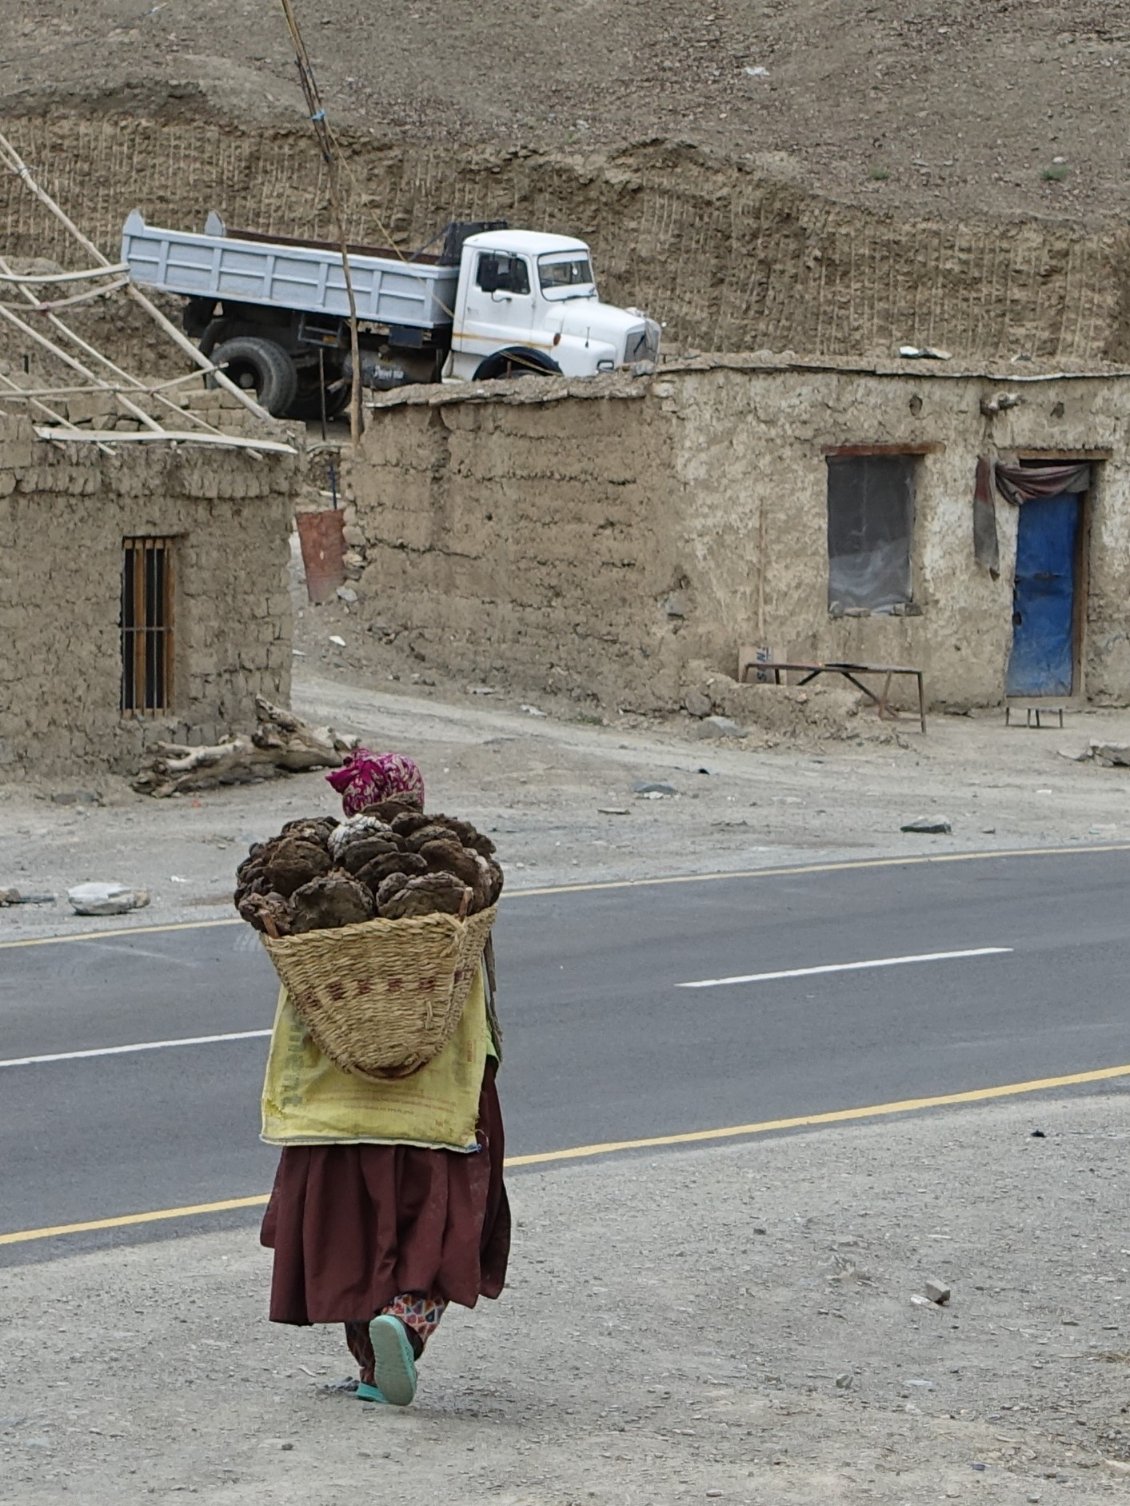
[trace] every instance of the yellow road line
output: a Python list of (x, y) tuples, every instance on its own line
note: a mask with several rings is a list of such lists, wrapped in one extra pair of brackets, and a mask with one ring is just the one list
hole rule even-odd
[(699, 1144), (753, 1136), (799, 1128), (835, 1124), (909, 1113), (947, 1106), (977, 1103), (1055, 1089), (1130, 1077), (1130, 1064), (1079, 1073), (869, 1106), (839, 1110), (730, 1127), (689, 1132), (629, 1141), (611, 1142), (509, 1158), (506, 1167), (531, 1166), (654, 1148)]
[(122, 936), (182, 931), (245, 924), (237, 917), (192, 922), (160, 923), (82, 932), (0, 942), (0, 949), (22, 948), (112, 939)]
[[(1024, 857), (1089, 856), (1106, 853), (1130, 852), (1130, 842), (1089, 846), (1076, 845), (1046, 848), (1019, 848), (959, 853), (914, 855), (895, 857), (847, 860), (818, 864), (767, 867), (705, 874), (677, 875), (650, 878), (597, 881), (507, 891), (503, 900), (508, 901), (565, 894), (718, 883), (735, 880), (783, 878), (894, 867), (918, 867)], [(0, 942), (0, 950), (101, 940), (120, 936), (183, 931), (245, 924), (237, 917), (189, 922), (168, 922)]]
[[(739, 1139), (794, 1129), (845, 1123), (957, 1105), (978, 1103), (1021, 1095), (1130, 1077), (1130, 1063), (1060, 1076), (925, 1097), (727, 1127), (630, 1140), (594, 1144), (507, 1158), (506, 1167), (510, 1169), (607, 1156), (626, 1152)], [(265, 1194), (217, 1202), (131, 1214), (97, 1220), (0, 1234), (0, 1246), (18, 1244), (266, 1205), (268, 1198)]]
[(266, 1205), (269, 1195), (263, 1194), (198, 1205), (151, 1211), (77, 1223), (0, 1234), (0, 1245), (10, 1245), (45, 1239), (140, 1225), (174, 1219)]

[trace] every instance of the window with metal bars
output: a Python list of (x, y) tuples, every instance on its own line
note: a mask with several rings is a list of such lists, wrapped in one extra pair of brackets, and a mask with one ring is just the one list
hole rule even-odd
[(121, 595), (121, 654), (122, 660), (121, 709), (123, 716), (155, 716), (171, 711), (174, 691), (174, 539), (166, 537), (139, 537), (123, 539)]

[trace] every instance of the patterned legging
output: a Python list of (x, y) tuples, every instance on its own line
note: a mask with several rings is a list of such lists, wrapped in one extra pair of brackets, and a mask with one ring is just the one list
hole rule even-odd
[[(417, 1343), (413, 1345), (419, 1355), (438, 1326), (447, 1305), (445, 1299), (414, 1293), (400, 1294), (382, 1310), (380, 1315), (391, 1315), (400, 1320)], [(360, 1379), (367, 1384), (374, 1385), (374, 1356), (368, 1329), (368, 1321), (345, 1322), (346, 1341), (360, 1368)]]

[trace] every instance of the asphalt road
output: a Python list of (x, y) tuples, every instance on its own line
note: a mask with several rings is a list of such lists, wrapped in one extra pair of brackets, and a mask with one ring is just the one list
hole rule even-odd
[[(506, 1059), (501, 1085), (511, 1155), (678, 1133), (1013, 1083), (1122, 1064), (1130, 1059), (1124, 984), (1130, 953), (1126, 894), (1130, 852), (1092, 850), (917, 866), (866, 867), (510, 897), (496, 932)], [(0, 1234), (248, 1196), (268, 1189), (275, 1153), (258, 1142), (258, 1096), (267, 1041), (260, 1037), (22, 1064), (19, 1059), (269, 1028), (276, 990), (273, 972), (248, 928), (225, 925), (0, 949)], [(175, 1236), (217, 1223), (215, 1217), (0, 1247), (0, 1262), (46, 1258), (98, 1241)]]

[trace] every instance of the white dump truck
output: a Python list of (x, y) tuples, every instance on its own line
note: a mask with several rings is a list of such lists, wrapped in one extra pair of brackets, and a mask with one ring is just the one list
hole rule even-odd
[[(406, 384), (558, 373), (577, 378), (657, 359), (661, 327), (638, 310), (617, 308), (599, 299), (588, 245), (572, 237), (508, 229), (504, 222), (450, 223), (438, 254), (408, 255), (360, 246), (349, 248), (349, 264), (357, 310), (363, 384), (386, 390)], [(347, 404), (352, 375), (348, 299), (340, 247), (228, 229), (217, 214), (209, 214), (203, 234), (150, 227), (136, 210), (123, 226), (122, 259), (137, 285), (185, 297), (184, 327), (205, 354), (274, 415), (307, 418), (336, 413)]]

